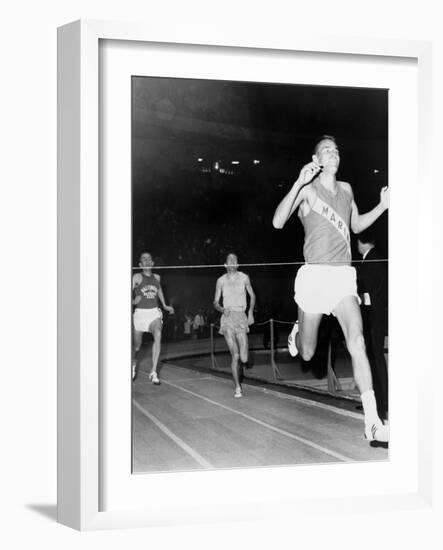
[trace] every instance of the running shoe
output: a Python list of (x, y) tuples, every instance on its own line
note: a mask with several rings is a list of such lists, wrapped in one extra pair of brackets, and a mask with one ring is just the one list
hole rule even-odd
[(372, 423), (374, 424), (369, 424), (365, 426), (365, 438), (369, 441), (389, 442), (389, 429), (387, 425)]
[(299, 328), (298, 321), (294, 324), (294, 326), (288, 338), (288, 350), (291, 356), (293, 357), (297, 356), (298, 352), (298, 350), (296, 346), (296, 335), (298, 332)]
[(160, 381), (156, 372), (151, 372), (149, 375), (149, 379), (153, 384), (158, 385), (160, 384)]
[(242, 391), (240, 388), (237, 388), (235, 391), (234, 397), (237, 398), (241, 398), (243, 396)]

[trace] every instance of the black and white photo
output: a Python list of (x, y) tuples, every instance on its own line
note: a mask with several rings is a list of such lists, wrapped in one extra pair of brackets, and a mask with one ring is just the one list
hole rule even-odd
[[(388, 460), (389, 423), (388, 404), (388, 206), (388, 90), (384, 89), (132, 76), (131, 86), (132, 238), (133, 303), (134, 307), (132, 383), (132, 452), (134, 473)], [(376, 300), (366, 274), (371, 265), (385, 276), (386, 298), (371, 316)], [(372, 259), (361, 255), (358, 235), (368, 233), (379, 253)], [(142, 309), (153, 316), (141, 333), (138, 318)], [(385, 367), (382, 388), (378, 377), (381, 362)], [(378, 333), (374, 350), (372, 333)]]

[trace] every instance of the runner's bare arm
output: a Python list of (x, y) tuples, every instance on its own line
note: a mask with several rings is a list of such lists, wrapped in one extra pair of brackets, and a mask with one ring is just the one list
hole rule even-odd
[(142, 276), (141, 273), (135, 273), (132, 278), (132, 288), (135, 289), (135, 287), (140, 285), (142, 280)]
[(380, 193), (380, 203), (368, 212), (364, 214), (360, 214), (357, 206), (354, 200), (351, 186), (349, 184), (342, 182), (344, 189), (351, 193), (352, 197), (351, 227), (352, 231), (357, 234), (360, 233), (369, 227), (380, 217), (383, 212), (389, 208), (389, 190), (387, 187), (383, 187)]
[(254, 323), (254, 315), (253, 315), (256, 299), (255, 294), (250, 281), (249, 276), (247, 276), (245, 287), (250, 297), (250, 300), (248, 316), (248, 324), (250, 325)]
[(224, 308), (220, 305), (220, 301), (222, 290), (222, 284), (220, 279), (218, 279), (216, 283), (216, 288), (214, 298), (213, 305), (216, 310), (221, 313), (224, 313)]
[(174, 309), (173, 307), (166, 304), (163, 292), (161, 285), (161, 279), (159, 275), (155, 274), (154, 276), (160, 284), (158, 292), (158, 295), (160, 302), (165, 310), (172, 314), (174, 313)]
[(141, 283), (142, 277), (140, 273), (137, 273), (133, 275), (132, 282), (132, 288), (134, 292), (134, 297), (132, 301), (132, 305), (136, 305), (141, 301), (142, 297), (141, 293), (140, 295), (140, 289), (137, 293), (137, 290)]
[(305, 165), (301, 170), (299, 176), (293, 185), (291, 189), (282, 200), (279, 204), (274, 214), (273, 221), (274, 228), (281, 229), (286, 223), (292, 214), (298, 207), (302, 201), (308, 198), (307, 184), (311, 182), (314, 177), (318, 174), (322, 167), (317, 162), (313, 161)]

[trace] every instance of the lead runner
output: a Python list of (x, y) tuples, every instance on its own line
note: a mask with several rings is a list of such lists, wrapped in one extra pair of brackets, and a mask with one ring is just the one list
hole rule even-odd
[(354, 379), (361, 394), (365, 426), (364, 433), (367, 440), (388, 442), (388, 428), (378, 416), (369, 363), (366, 352), (357, 290), (355, 269), (351, 265), (350, 227), (354, 233), (360, 233), (374, 223), (389, 206), (389, 192), (387, 187), (382, 188), (378, 205), (366, 214), (360, 214), (354, 199), (351, 186), (347, 183), (336, 179), (340, 158), (338, 147), (334, 136), (324, 135), (316, 144), (311, 162), (303, 166), (291, 189), (278, 205), (273, 218), (274, 228), (281, 229), (296, 209), (305, 231), (304, 252), (305, 264), (298, 271), (294, 287), (294, 298), (298, 306), (298, 321), (294, 326), (288, 340), (289, 350), (294, 357), (299, 351), (304, 360), (309, 361), (315, 353), (319, 325), (323, 315), (332, 313), (338, 319), (345, 337), (347, 348), (351, 356)]

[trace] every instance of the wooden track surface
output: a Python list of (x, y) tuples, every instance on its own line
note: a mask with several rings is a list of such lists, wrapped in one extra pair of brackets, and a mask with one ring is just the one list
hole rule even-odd
[(387, 461), (389, 451), (385, 448), (371, 446), (363, 437), (363, 417), (360, 413), (255, 386), (243, 384), (243, 397), (235, 400), (233, 384), (231, 380), (168, 364), (161, 369), (162, 385), (156, 386), (150, 383), (145, 372), (141, 372), (133, 385), (133, 473), (248, 467), (363, 461)]

